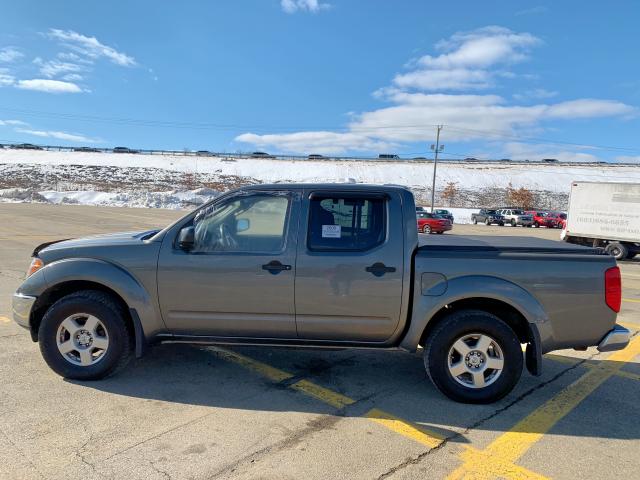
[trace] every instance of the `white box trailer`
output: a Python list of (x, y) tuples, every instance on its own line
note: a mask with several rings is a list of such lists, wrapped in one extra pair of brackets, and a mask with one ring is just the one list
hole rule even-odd
[(631, 258), (640, 252), (640, 183), (614, 183), (573, 181), (571, 188), (568, 215), (566, 226), (562, 233), (562, 239), (568, 242), (597, 247), (602, 247), (610, 254), (618, 259)]

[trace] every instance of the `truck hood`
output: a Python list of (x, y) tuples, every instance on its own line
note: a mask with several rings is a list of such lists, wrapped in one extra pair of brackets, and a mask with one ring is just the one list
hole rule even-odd
[(97, 247), (133, 244), (138, 244), (143, 240), (149, 238), (160, 230), (150, 230), (139, 232), (123, 232), (90, 236), (73, 239), (64, 239), (51, 242), (47, 242), (40, 245), (34, 249), (32, 256), (36, 256), (41, 252), (50, 252), (62, 250), (73, 249), (83, 247)]

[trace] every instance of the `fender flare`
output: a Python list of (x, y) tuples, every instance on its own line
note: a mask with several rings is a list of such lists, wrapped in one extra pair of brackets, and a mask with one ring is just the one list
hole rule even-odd
[(521, 287), (509, 281), (497, 277), (481, 275), (470, 275), (448, 279), (444, 279), (440, 288), (431, 287), (426, 293), (435, 291), (442, 294), (436, 295), (428, 295), (421, 292), (421, 279), (418, 275), (415, 280), (416, 288), (413, 303), (413, 312), (411, 321), (407, 331), (399, 347), (411, 351), (415, 351), (425, 329), (434, 316), (446, 306), (460, 300), (477, 299), (488, 299), (500, 301), (514, 308), (526, 319), (529, 329), (530, 344), (527, 365), (529, 370), (534, 374), (539, 374), (542, 353), (545, 351), (544, 346), (553, 344), (553, 332), (551, 324), (543, 308), (534, 296)]
[(38, 297), (56, 286), (67, 282), (84, 281), (95, 283), (112, 290), (123, 299), (126, 304), (133, 323), (136, 345), (136, 355), (141, 356), (146, 339), (150, 338), (157, 332), (165, 330), (165, 326), (156, 300), (132, 274), (118, 265), (103, 260), (91, 258), (75, 258), (71, 257), (56, 261), (46, 265), (24, 283), (20, 290), (26, 294)]

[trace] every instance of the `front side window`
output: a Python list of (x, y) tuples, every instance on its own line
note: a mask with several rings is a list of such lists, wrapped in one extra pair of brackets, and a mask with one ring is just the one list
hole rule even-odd
[(195, 240), (192, 252), (217, 252), (278, 253), (284, 249), (290, 199), (287, 195), (257, 194), (255, 195), (236, 197), (220, 204), (210, 206), (198, 212), (194, 219)]
[(311, 198), (308, 237), (308, 246), (310, 250), (326, 250), (359, 251), (367, 250), (380, 244), (385, 240), (386, 202), (385, 198), (364, 197), (352, 198), (336, 196), (331, 198)]

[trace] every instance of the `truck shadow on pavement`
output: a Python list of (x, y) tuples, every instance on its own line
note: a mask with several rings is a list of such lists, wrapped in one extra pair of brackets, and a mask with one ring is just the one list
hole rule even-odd
[[(466, 443), (465, 435), (471, 428), (497, 432), (506, 431), (588, 371), (584, 365), (544, 360), (543, 376), (536, 378), (524, 372), (516, 389), (504, 399), (491, 405), (466, 405), (451, 401), (438, 392), (427, 378), (420, 355), (400, 352), (371, 352), (360, 350), (326, 351), (286, 348), (230, 347), (225, 349), (289, 374), (294, 377), (278, 382), (249, 367), (230, 361), (215, 347), (174, 344), (154, 346), (145, 356), (114, 377), (95, 382), (71, 382), (96, 390), (144, 400), (229, 409), (239, 409), (268, 412), (297, 412), (359, 417), (374, 408), (391, 414), (415, 425), (433, 431), (452, 441)], [(551, 429), (551, 433), (560, 435), (624, 439), (639, 439), (640, 433), (629, 420), (640, 413), (637, 401), (639, 380), (613, 375)], [(292, 382), (306, 380), (354, 401), (343, 409), (327, 402), (291, 388)], [(526, 430), (531, 433), (542, 433), (533, 424)], [(594, 360), (591, 364), (602, 364), (608, 360)]]

